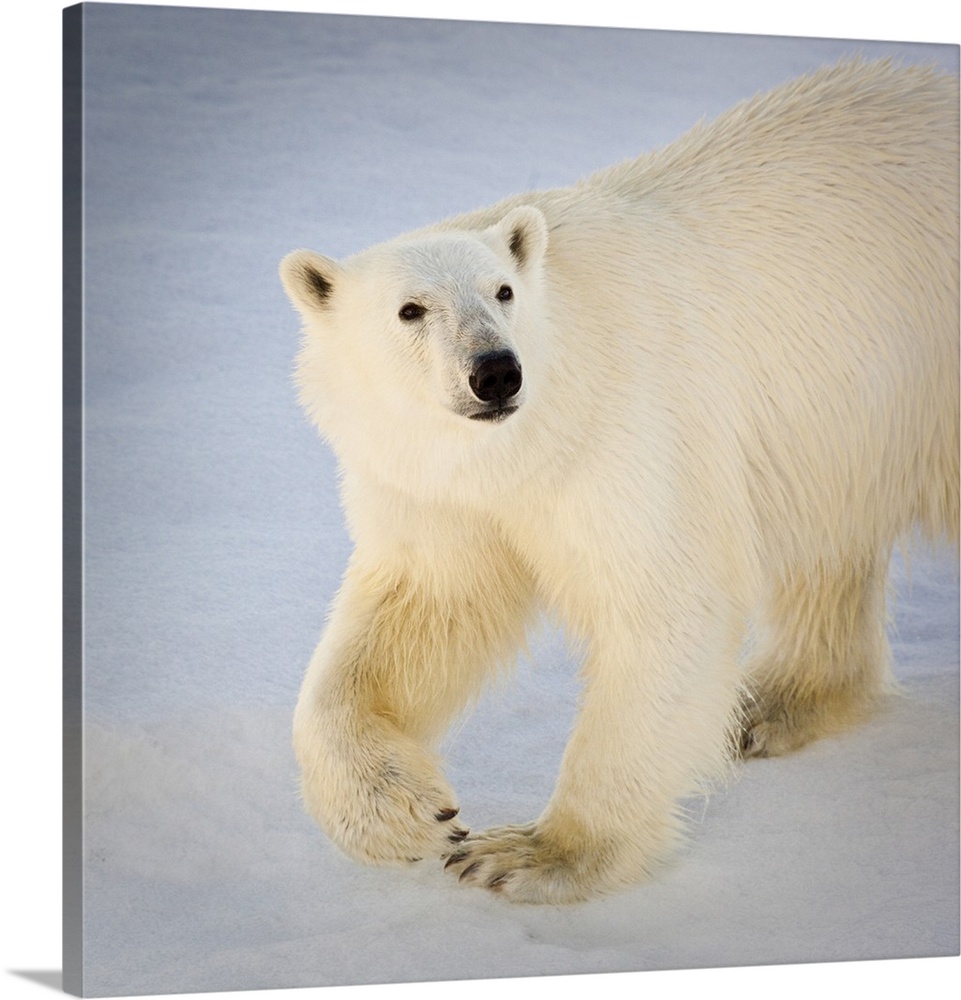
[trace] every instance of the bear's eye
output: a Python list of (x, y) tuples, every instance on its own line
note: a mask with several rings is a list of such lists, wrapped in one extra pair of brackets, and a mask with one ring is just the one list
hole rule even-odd
[(399, 317), (405, 321), (412, 321), (420, 318), (425, 314), (426, 310), (424, 307), (412, 302), (408, 302), (402, 306), (399, 312)]
[(510, 301), (513, 297), (513, 289), (507, 284), (501, 286), (496, 294), (496, 298), (501, 301)]

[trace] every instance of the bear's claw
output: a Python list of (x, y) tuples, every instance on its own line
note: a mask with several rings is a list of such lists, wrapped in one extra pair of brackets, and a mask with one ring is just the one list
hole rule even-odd
[(450, 855), (445, 865), (461, 883), (485, 889), (513, 902), (528, 903), (570, 903), (590, 898), (606, 890), (604, 871), (598, 863), (598, 851), (590, 843), (574, 853), (566, 850), (536, 824), (500, 827), (470, 836), (459, 849)]
[(470, 878), (473, 874), (480, 866), (481, 862), (479, 860), (471, 863), (459, 874), (459, 881), (463, 881)]

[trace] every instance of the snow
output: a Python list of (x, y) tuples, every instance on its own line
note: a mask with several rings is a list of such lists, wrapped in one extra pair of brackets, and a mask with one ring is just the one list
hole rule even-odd
[[(514, 907), (462, 886), (426, 863), (401, 872), (363, 869), (341, 857), (300, 810), (288, 726), (297, 688), (350, 549), (337, 503), (335, 462), (297, 409), (290, 377), (299, 324), (275, 277), (279, 258), (301, 245), (335, 256), (525, 188), (570, 183), (587, 172), (662, 144), (745, 96), (852, 52), (936, 61), (957, 72), (956, 47), (94, 4), (86, 9), (85, 534), (85, 833), (84, 988), (89, 995), (207, 991), (945, 955), (958, 952), (958, 582), (952, 552), (915, 556), (909, 586), (898, 558), (893, 647), (905, 693), (865, 726), (785, 759), (752, 762), (706, 802), (691, 802), (691, 843), (659, 880), (577, 908)], [(450, 774), (472, 827), (534, 818), (547, 799), (575, 709), (577, 663), (546, 627), (511, 680), (496, 688), (446, 741)]]

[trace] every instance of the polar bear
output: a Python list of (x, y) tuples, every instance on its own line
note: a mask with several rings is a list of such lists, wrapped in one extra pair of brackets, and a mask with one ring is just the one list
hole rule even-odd
[[(734, 757), (782, 754), (864, 717), (892, 683), (884, 624), (885, 582), (892, 546), (918, 524), (929, 539), (959, 538), (958, 83), (936, 70), (857, 61), (823, 70), (750, 100), (656, 153), (599, 172), (570, 188), (529, 193), (406, 235), (339, 262), (305, 250), (284, 258), (280, 275), (306, 331), (296, 377), (303, 406), (339, 457), (345, 514), (355, 547), (321, 641), (308, 669), (294, 716), (294, 739), (306, 808), (342, 850), (362, 862), (390, 865), (441, 857), (460, 880), (520, 902), (561, 903), (585, 899), (651, 876), (679, 839), (682, 800), (726, 774)], [(440, 736), (498, 666), (510, 660), (535, 616), (546, 609), (584, 650), (582, 701), (553, 795), (537, 821), (468, 834), (436, 750)]]

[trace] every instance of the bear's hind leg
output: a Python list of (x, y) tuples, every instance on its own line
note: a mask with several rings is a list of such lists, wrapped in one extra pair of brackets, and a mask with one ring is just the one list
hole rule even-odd
[(887, 559), (848, 560), (834, 565), (819, 564), (815, 571), (796, 575), (779, 583), (770, 599), (759, 650), (748, 667), (748, 691), (744, 701), (740, 744), (743, 757), (766, 757), (792, 752), (815, 739), (840, 730), (865, 718), (891, 683), (888, 642), (885, 631), (885, 594)]

